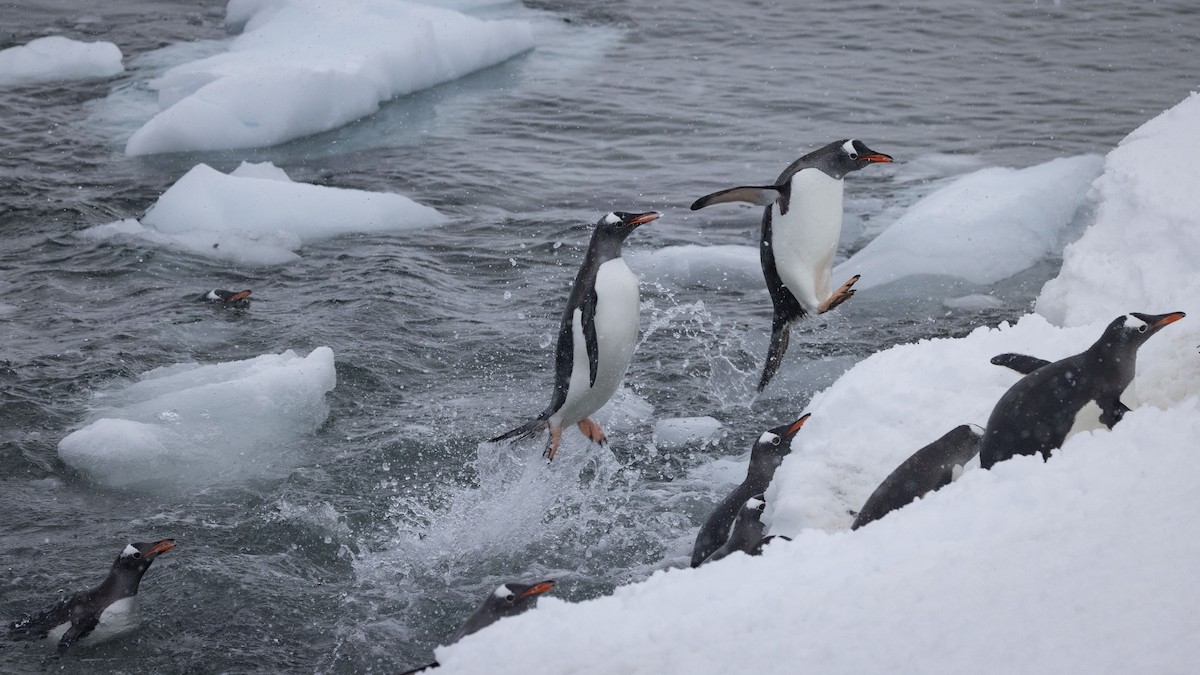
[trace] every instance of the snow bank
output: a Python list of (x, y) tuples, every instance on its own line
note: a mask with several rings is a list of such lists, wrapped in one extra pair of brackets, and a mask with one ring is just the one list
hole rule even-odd
[(0, 50), (0, 86), (110, 77), (123, 72), (122, 53), (115, 44), (108, 42), (82, 42), (59, 36), (50, 36), (36, 39), (25, 45)]
[(193, 168), (163, 194), (140, 221), (129, 219), (86, 229), (80, 235), (100, 239), (121, 235), (137, 236), (162, 245), (171, 246), (207, 256), (248, 264), (278, 264), (299, 258), (294, 252), (307, 242), (354, 232), (379, 232), (442, 223), (447, 219), (437, 211), (397, 194), (337, 188), (292, 182), (283, 170), (268, 163), (253, 165), (244, 163), (227, 176), (202, 163)]
[[(588, 603), (570, 604), (547, 597), (535, 611), (505, 621), (436, 653), (446, 673), (576, 672), (580, 673), (879, 672), (894, 670), (928, 673), (1190, 672), (1200, 655), (1197, 587), (1190, 574), (1200, 553), (1193, 516), (1200, 511), (1195, 440), (1200, 430), (1200, 300), (1194, 279), (1200, 220), (1189, 180), (1160, 170), (1164, 148), (1181, 157), (1200, 144), (1200, 102), (1194, 97), (1135, 132), (1106, 159), (1097, 222), (1069, 251), (1063, 273), (1039, 298), (1039, 311), (1010, 326), (978, 329), (965, 338), (929, 340), (885, 350), (859, 363), (810, 403), (812, 415), (767, 493), (769, 533), (796, 537), (769, 547), (760, 559), (736, 555), (698, 570), (671, 570)], [(1191, 315), (1155, 336), (1140, 350), (1131, 411), (1115, 429), (1084, 432), (1069, 439), (1048, 463), (1034, 456), (1011, 459), (988, 471), (970, 468), (960, 480), (856, 532), (845, 531), (855, 510), (902, 459), (960, 422), (984, 423), (996, 400), (1019, 376), (987, 362), (996, 353), (1015, 350), (1054, 360), (1082, 350), (1096, 340), (1109, 320), (1129, 311), (1186, 311)], [(1102, 275), (1086, 276), (1096, 263), (1105, 265)]]
[(1061, 249), (1061, 232), (1072, 222), (1079, 207), (1084, 203), (1091, 183), (1099, 175), (1104, 161), (1096, 155), (1059, 159), (1023, 170), (995, 167), (979, 170), (956, 180), (913, 205), (899, 219), (848, 260), (837, 266), (833, 274), (835, 280), (862, 274), (857, 286), (860, 290), (888, 283), (909, 275), (924, 274), (951, 276), (979, 284), (989, 284), (1012, 276)]
[(127, 388), (95, 396), (101, 406), (91, 423), (63, 438), (57, 449), (62, 460), (99, 483), (113, 487), (154, 487), (203, 484), (268, 475), (290, 467), (288, 459), (298, 438), (314, 432), (329, 414), (324, 394), (335, 387), (334, 354), (328, 347), (319, 347), (303, 358), (292, 351), (209, 365), (182, 364), (150, 370)]
[(177, 66), (149, 83), (158, 93), (160, 112), (131, 136), (125, 148), (128, 155), (268, 146), (338, 127), (377, 111), (381, 102), (461, 77), (506, 60), (535, 47), (531, 24), (517, 20), (484, 20), (451, 10), (395, 0), (361, 0), (330, 3), (319, 0), (230, 0), (226, 21), (232, 26), (244, 26), (244, 32), (232, 41), (227, 52)]

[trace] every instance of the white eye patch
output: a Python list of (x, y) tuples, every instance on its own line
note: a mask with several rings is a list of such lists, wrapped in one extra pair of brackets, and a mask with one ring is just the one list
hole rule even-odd
[(761, 499), (756, 498), (752, 498), (747, 501), (745, 505), (747, 509), (762, 511), (765, 507), (765, 502)]
[(498, 587), (494, 593), (495, 597), (502, 599), (506, 598), (511, 592), (508, 587), (504, 583)]
[(128, 544), (123, 550), (121, 554), (123, 556), (131, 556), (139, 553), (138, 549), (131, 544)]
[(1147, 325), (1145, 322), (1130, 314), (1126, 314), (1125, 319), (1124, 325), (1128, 328), (1132, 328), (1136, 329)]
[(778, 444), (779, 436), (769, 431), (763, 433), (760, 437), (758, 441), (759, 444), (769, 443)]
[(614, 213), (611, 212), (606, 215), (604, 220), (606, 224), (612, 225), (621, 222), (621, 219)]
[(842, 147), (842, 151), (853, 158), (857, 158), (858, 152), (854, 146), (855, 141), (853, 139), (845, 142)]

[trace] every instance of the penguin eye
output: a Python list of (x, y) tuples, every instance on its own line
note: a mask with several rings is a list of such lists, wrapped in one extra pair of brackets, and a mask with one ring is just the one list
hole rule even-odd
[(1139, 333), (1143, 333), (1147, 332), (1148, 329), (1148, 325), (1144, 324), (1143, 324), (1138, 327), (1138, 331)]
[(858, 159), (858, 155), (857, 152), (851, 151), (849, 154), (849, 159), (854, 160)]
[(142, 557), (142, 553), (139, 551), (135, 551), (131, 556), (135, 559), (139, 559)]
[(775, 446), (776, 446), (780, 445), (781, 441), (781, 437), (779, 436), (774, 436), (771, 440), (771, 444)]
[(511, 603), (515, 601), (516, 597), (514, 594), (510, 593), (503, 598), (508, 602)]

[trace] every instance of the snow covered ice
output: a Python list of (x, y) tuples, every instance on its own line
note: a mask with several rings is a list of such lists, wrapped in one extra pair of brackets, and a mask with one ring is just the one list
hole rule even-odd
[(485, 20), (455, 11), (399, 0), (364, 0), (330, 3), (317, 0), (232, 0), (227, 7), (227, 24), (244, 29), (223, 53), (176, 66), (148, 83), (157, 92), (160, 112), (129, 137), (125, 152), (130, 155), (269, 146), (341, 126), (376, 112), (381, 102), (468, 75), (534, 48), (532, 24), (519, 20)]
[(294, 251), (307, 242), (349, 233), (381, 232), (443, 223), (447, 219), (436, 210), (399, 195), (292, 182), (283, 170), (269, 164), (244, 164), (227, 175), (199, 163), (163, 194), (141, 220), (128, 219), (84, 229), (81, 236), (103, 239), (119, 235), (134, 236), (202, 255), (247, 264), (267, 265), (289, 262), (299, 257)]
[(0, 50), (0, 86), (113, 77), (123, 72), (122, 53), (115, 44), (108, 42), (83, 42), (60, 36), (50, 36), (33, 40), (25, 45)]
[(328, 347), (319, 347), (303, 358), (290, 350), (245, 360), (205, 365), (190, 363), (152, 369), (127, 387), (96, 395), (97, 408), (92, 422), (62, 439), (58, 449), (62, 460), (101, 484), (113, 487), (142, 487), (204, 484), (275, 474), (292, 468), (286, 460), (300, 437), (315, 431), (329, 414), (324, 394), (335, 387), (334, 354)]
[[(1065, 253), (1063, 269), (1038, 297), (1037, 312), (996, 328), (981, 327), (964, 338), (925, 340), (880, 352), (860, 362), (810, 403), (811, 417), (766, 494), (768, 532), (796, 538), (770, 547), (760, 559), (736, 555), (698, 570), (669, 570), (595, 600), (574, 604), (548, 597), (532, 612), (505, 621), (436, 653), (446, 673), (525, 673), (535, 662), (539, 671), (591, 673), (868, 672), (977, 673), (1189, 672), (1200, 657), (1200, 618), (1194, 612), (1200, 593), (1192, 578), (1200, 542), (1191, 536), (1200, 507), (1195, 441), (1200, 432), (1200, 278), (1200, 195), (1189, 176), (1163, 161), (1164, 147), (1175, 157), (1200, 154), (1200, 96), (1195, 95), (1132, 133), (1107, 157), (1095, 187), (1097, 219)], [(911, 453), (960, 423), (984, 424), (993, 404), (1019, 376), (987, 360), (1010, 350), (1054, 360), (1086, 349), (1112, 319), (1129, 311), (1186, 311), (1190, 316), (1156, 335), (1139, 352), (1133, 409), (1116, 428), (1076, 434), (1049, 460), (1019, 456), (988, 471), (970, 468), (960, 480), (856, 532), (847, 532), (852, 515), (880, 481)], [(1016, 222), (1016, 236), (1039, 238)], [(1012, 187), (1036, 192), (1038, 184)], [(536, 650), (513, 648), (537, 642)]]

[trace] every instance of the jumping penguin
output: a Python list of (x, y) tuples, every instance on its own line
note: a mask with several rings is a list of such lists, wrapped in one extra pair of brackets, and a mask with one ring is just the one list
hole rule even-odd
[(698, 533), (691, 560), (691, 567), (697, 567), (728, 540), (730, 529), (741, 508), (752, 496), (765, 491), (783, 460), (790, 453), (793, 438), (811, 415), (805, 414), (795, 421), (776, 427), (763, 433), (754, 444), (746, 477), (727, 497), (718, 504)]
[(1109, 324), (1098, 341), (1082, 353), (1054, 362), (1038, 366), (1040, 359), (1019, 355), (1001, 355), (992, 361), (1019, 370), (1037, 365), (1003, 395), (990, 415), (980, 448), (981, 466), (986, 469), (1017, 454), (1030, 455), (1040, 452), (1045, 460), (1075, 431), (1100, 425), (1110, 428), (1130, 409), (1119, 399), (1134, 378), (1137, 350), (1146, 340), (1164, 327), (1184, 317), (1183, 311), (1157, 315), (1133, 313), (1118, 317)]
[(107, 577), (100, 585), (90, 590), (77, 593), (44, 610), (27, 616), (9, 625), (9, 637), (15, 640), (37, 640), (49, 638), (58, 642), (57, 648), (60, 654), (77, 642), (96, 644), (129, 632), (139, 625), (137, 595), (141, 578), (158, 555), (174, 548), (174, 539), (166, 539), (150, 543), (132, 543), (126, 546), (113, 564)]
[(852, 287), (859, 277), (852, 277), (836, 290), (832, 291), (832, 268), (841, 233), (843, 213), (843, 177), (874, 163), (893, 162), (891, 156), (873, 151), (860, 141), (842, 139), (829, 144), (796, 160), (782, 172), (774, 185), (734, 187), (704, 196), (691, 205), (692, 210), (729, 202), (746, 202), (764, 207), (759, 256), (774, 308), (771, 341), (758, 388), (761, 393), (777, 372), (788, 345), (791, 324), (808, 314), (828, 312), (853, 296)]
[(602, 217), (597, 223), (581, 268), (577, 275), (562, 318), (557, 342), (555, 366), (555, 385), (549, 406), (533, 421), (493, 438), (489, 442), (530, 438), (548, 426), (549, 432), (544, 455), (552, 461), (558, 450), (563, 428), (575, 424), (588, 439), (603, 445), (607, 439), (600, 427), (590, 416), (604, 405), (617, 389), (627, 369), (637, 339), (640, 301), (637, 278), (621, 258), (623, 241), (639, 226), (656, 220), (661, 215), (655, 212), (637, 213), (613, 212)]

